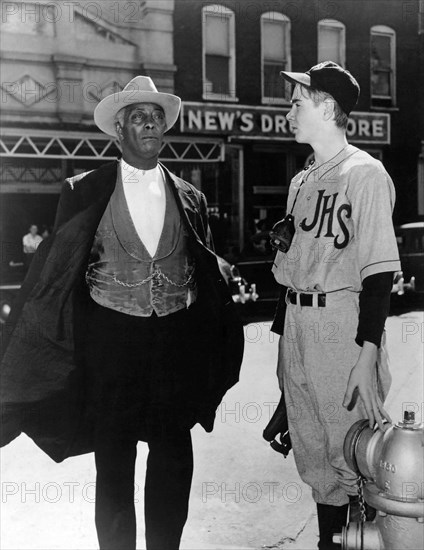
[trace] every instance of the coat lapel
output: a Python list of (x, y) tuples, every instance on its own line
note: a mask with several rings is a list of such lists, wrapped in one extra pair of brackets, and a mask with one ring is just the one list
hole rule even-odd
[(161, 166), (165, 174), (167, 183), (170, 187), (176, 200), (177, 205), (184, 224), (185, 224), (191, 235), (198, 244), (207, 251), (206, 242), (206, 228), (203, 227), (199, 201), (197, 197), (186, 183), (180, 178), (171, 173), (165, 166), (160, 163)]
[(96, 224), (96, 229), (112, 194), (116, 186), (117, 172), (119, 164), (115, 161), (104, 166), (95, 171), (91, 172), (81, 180), (80, 184), (81, 202), (81, 206), (83, 210), (90, 208), (94, 215), (92, 219), (93, 225)]

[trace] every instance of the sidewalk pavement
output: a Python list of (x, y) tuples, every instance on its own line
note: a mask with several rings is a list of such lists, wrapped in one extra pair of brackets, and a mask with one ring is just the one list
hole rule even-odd
[[(271, 449), (261, 435), (280, 397), (275, 373), (278, 339), (269, 331), (271, 323), (254, 323), (245, 327), (246, 353), (239, 384), (228, 392), (218, 410), (215, 431), (207, 435), (199, 426), (193, 429), (195, 468), (191, 493), (189, 518), (183, 534), (181, 550), (243, 550), (247, 549), (310, 550), (316, 549), (318, 538), (316, 514), (309, 487), (302, 483), (297, 473), (292, 452), (286, 459)], [(68, 459), (63, 464), (55, 464), (35, 446), (30, 439), (23, 435), (1, 450), (2, 501), (1, 506), (2, 532), (0, 542), (1, 550), (92, 550), (98, 548), (94, 524), (94, 498), (95, 474), (93, 454)], [(421, 420), (423, 408), (423, 375), (422, 368), (424, 333), (424, 317), (422, 311), (391, 318), (386, 323), (393, 382), (386, 404), (394, 422), (399, 421), (405, 408), (414, 409)], [(138, 521), (138, 549), (144, 548), (143, 497), (146, 445), (140, 443), (138, 447), (135, 496)]]

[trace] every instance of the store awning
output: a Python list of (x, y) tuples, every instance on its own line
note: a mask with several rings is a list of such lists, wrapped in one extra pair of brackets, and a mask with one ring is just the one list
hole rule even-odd
[[(2, 128), (0, 135), (0, 157), (13, 158), (23, 158), (109, 160), (115, 159), (120, 153), (117, 140), (104, 134), (98, 133), (52, 130), (45, 130), (13, 128)], [(165, 162), (194, 162), (198, 163), (224, 161), (224, 143), (222, 139), (212, 138), (173, 136), (166, 135), (160, 153), (160, 159)]]

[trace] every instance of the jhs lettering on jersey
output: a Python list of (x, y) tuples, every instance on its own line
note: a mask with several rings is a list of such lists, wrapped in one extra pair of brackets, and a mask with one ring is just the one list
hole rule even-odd
[[(346, 247), (349, 240), (349, 232), (344, 220), (351, 217), (352, 209), (350, 204), (344, 203), (336, 208), (337, 192), (330, 195), (325, 195), (325, 189), (318, 191), (318, 196), (317, 198), (313, 218), (309, 223), (306, 217), (301, 221), (300, 226), (304, 231), (312, 231), (316, 230), (315, 237), (319, 238), (325, 226), (326, 228), (324, 237), (334, 238), (334, 244), (335, 248), (340, 249)], [(334, 222), (337, 221), (336, 228)]]

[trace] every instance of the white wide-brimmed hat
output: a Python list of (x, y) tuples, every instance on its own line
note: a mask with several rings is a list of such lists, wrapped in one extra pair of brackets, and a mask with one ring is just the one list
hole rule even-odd
[(121, 92), (114, 93), (104, 98), (96, 107), (94, 111), (94, 120), (97, 126), (105, 133), (112, 136), (117, 137), (115, 116), (119, 111), (127, 106), (137, 103), (153, 103), (162, 107), (165, 114), (167, 132), (175, 123), (178, 117), (181, 105), (181, 100), (178, 96), (171, 94), (159, 92), (151, 78), (147, 76), (137, 76), (129, 82)]

